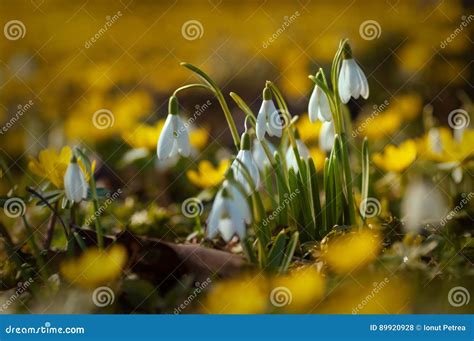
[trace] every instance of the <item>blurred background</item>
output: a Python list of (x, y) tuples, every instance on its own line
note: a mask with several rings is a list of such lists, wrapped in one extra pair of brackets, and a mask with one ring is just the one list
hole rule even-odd
[[(282, 89), (294, 115), (305, 113), (312, 85), (308, 77), (322, 67), (328, 72), (340, 38), (349, 37), (356, 58), (368, 77), (371, 94), (368, 102), (351, 101), (351, 114), (354, 118), (362, 112), (404, 98), (419, 114), (423, 105), (431, 104), (435, 115), (442, 125), (451, 110), (458, 108), (463, 97), (472, 95), (472, 30), (474, 18), (470, 1), (387, 0), (383, 1), (217, 1), (137, 1), (131, 0), (109, 1), (5, 0), (0, 3), (2, 34), (0, 38), (0, 93), (1, 153), (13, 170), (24, 172), (29, 157), (46, 148), (81, 145), (94, 152), (102, 165), (116, 165), (129, 149), (146, 148), (153, 156), (159, 129), (156, 123), (167, 115), (167, 97), (178, 87), (198, 79), (178, 64), (184, 60), (202, 68), (221, 86), (241, 130), (244, 115), (227, 95), (231, 91), (236, 92), (257, 112), (265, 80), (272, 80)], [(202, 90), (194, 89), (179, 96), (184, 117), (196, 114), (195, 127), (205, 129), (205, 135), (196, 134), (194, 145), (200, 148), (210, 141), (231, 147), (231, 138), (217, 101)], [(105, 115), (97, 128), (98, 111)], [(108, 176), (113, 179), (115, 172), (111, 167)], [(403, 121), (396, 128), (403, 128)]]

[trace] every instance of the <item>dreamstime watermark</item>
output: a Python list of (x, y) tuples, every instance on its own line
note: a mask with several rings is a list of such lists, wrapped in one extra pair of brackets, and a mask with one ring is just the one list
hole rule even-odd
[(201, 22), (197, 20), (188, 20), (182, 25), (181, 29), (181, 33), (183, 37), (187, 40), (192, 41), (199, 39), (203, 36), (204, 32), (204, 30), (203, 26)]
[(378, 199), (371, 197), (369, 197), (365, 199), (360, 203), (359, 208), (360, 214), (364, 217), (371, 218), (377, 216), (381, 211), (381, 204)]
[(352, 313), (353, 315), (357, 314), (362, 310), (364, 309), (367, 304), (374, 299), (377, 294), (391, 281), (386, 277), (382, 281), (373, 283), (374, 288), (371, 291), (357, 306), (352, 309)]
[(25, 104), (21, 105), (21, 104), (17, 106), (17, 110), (13, 116), (4, 124), (0, 130), (0, 135), (1, 135), (5, 134), (8, 130), (16, 124), (24, 114), (34, 106), (34, 101), (30, 100)]
[(36, 327), (30, 327), (32, 326), (24, 327), (17, 327), (10, 325), (5, 328), (5, 333), (8, 334), (85, 334), (85, 328), (81, 327), (53, 327), (50, 322), (44, 322), (44, 326)]
[(205, 288), (209, 286), (212, 282), (210, 278), (208, 278), (203, 282), (201, 283), (197, 282), (195, 283), (195, 287), (191, 294), (177, 307), (173, 310), (175, 315), (179, 314), (194, 301), (195, 298), (203, 292)]
[(267, 40), (262, 43), (262, 47), (265, 49), (267, 48), (274, 42), (278, 39), (280, 35), (284, 33), (289, 26), (294, 22), (295, 22), (297, 18), (301, 15), (299, 11), (295, 11), (292, 15), (283, 17), (285, 18), (282, 24)]
[(107, 208), (122, 194), (122, 189), (119, 188), (119, 189), (111, 194), (109, 193), (107, 194), (107, 198), (99, 207), (95, 212), (94, 210), (94, 214), (85, 220), (84, 225), (87, 226), (91, 226), (98, 217), (100, 217)]
[(95, 289), (92, 294), (92, 302), (98, 307), (102, 308), (113, 304), (115, 297), (114, 293), (112, 289), (106, 286), (102, 286)]
[(460, 201), (458, 205), (456, 205), (441, 221), (439, 225), (444, 226), (460, 212), (469, 202), (474, 196), (474, 192), (471, 192), (467, 194), (463, 193), (460, 195), (463, 197)]
[(363, 22), (362, 22), (360, 26), (359, 27), (359, 33), (361, 37), (365, 40), (371, 40), (378, 39), (381, 35), (382, 30), (380, 25), (377, 21), (373, 20), (367, 20)]
[(469, 114), (466, 110), (460, 109), (456, 109), (452, 111), (451, 111), (448, 116), (448, 123), (451, 128), (457, 130), (463, 130), (467, 128), (469, 126), (470, 122), (470, 118)]
[(212, 104), (211, 100), (208, 99), (205, 103), (200, 105), (198, 104), (195, 105), (195, 109), (191, 117), (188, 118), (180, 128), (176, 131), (176, 135), (179, 136), (183, 133), (188, 131), (189, 129), (202, 114), (209, 109), (209, 108)]
[(451, 306), (456, 307), (460, 307), (469, 304), (470, 300), (470, 294), (468, 290), (464, 287), (460, 286), (452, 287), (448, 294), (448, 301)]
[(5, 215), (11, 218), (17, 218), (24, 215), (26, 211), (26, 205), (22, 198), (17, 197), (13, 197), (8, 199), (7, 199), (4, 204), (4, 211)]
[(92, 36), (84, 43), (84, 47), (87, 49), (89, 48), (96, 42), (111, 28), (113, 24), (117, 22), (122, 15), (121, 11), (117, 11), (117, 13), (111, 16), (110, 15), (106, 16), (106, 21), (104, 25)]
[(4, 33), (5, 37), (9, 40), (14, 41), (24, 38), (26, 34), (26, 28), (23, 22), (19, 20), (9, 20), (4, 26)]
[(17, 289), (15, 291), (0, 307), (0, 313), (1, 313), (7, 310), (9, 306), (13, 304), (22, 294), (26, 292), (29, 286), (34, 282), (33, 278), (30, 277), (29, 279), (24, 282), (22, 282), (18, 283)]
[(291, 290), (286, 287), (282, 286), (278, 286), (280, 287), (275, 287), (270, 293), (270, 301), (272, 305), (278, 308), (280, 308), (291, 304), (292, 300), (292, 295)]
[(102, 108), (94, 112), (92, 119), (93, 124), (97, 129), (102, 130), (107, 129), (113, 126), (115, 122), (115, 118), (113, 114), (110, 110)]
[(371, 114), (355, 128), (352, 132), (352, 137), (356, 137), (360, 134), (364, 132), (366, 128), (370, 123), (372, 121), (381, 113), (386, 110), (389, 104), (389, 100), (385, 100), (382, 104), (378, 105), (374, 105)]
[(466, 17), (465, 15), (461, 16), (462, 21), (458, 27), (444, 40), (440, 42), (440, 48), (442, 49), (446, 48), (448, 44), (449, 44), (467, 27), (474, 19), (474, 15), (472, 14)]
[(186, 199), (182, 204), (181, 208), (183, 215), (187, 217), (188, 218), (194, 218), (201, 215), (204, 209), (203, 204), (201, 200), (195, 197), (191, 197), (191, 198)]
[(284, 211), (286, 207), (290, 204), (290, 202), (300, 194), (300, 190), (299, 189), (295, 189), (295, 191), (290, 193), (291, 194), (285, 193), (284, 196), (284, 200), (280, 203), (281, 204), (277, 207), (264, 219), (262, 221), (263, 226), (267, 226), (272, 221), (283, 211)]

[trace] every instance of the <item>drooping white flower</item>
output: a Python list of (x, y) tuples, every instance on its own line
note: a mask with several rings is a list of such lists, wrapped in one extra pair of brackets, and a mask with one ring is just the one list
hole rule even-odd
[[(255, 162), (259, 170), (263, 172), (264, 171), (266, 167), (270, 166), (270, 162), (267, 156), (261, 143), (258, 139), (254, 139), (253, 141), (252, 150), (252, 155)], [(272, 156), (275, 153), (276, 149), (271, 143), (267, 142), (268, 148)]]
[[(257, 166), (253, 158), (252, 154), (250, 150), (250, 139), (248, 134), (245, 131), (242, 135), (241, 144), (241, 148), (232, 164), (231, 168), (232, 168), (236, 181), (242, 184), (249, 195), (254, 189), (258, 188), (260, 181), (259, 171)], [(245, 175), (247, 170), (251, 179), (253, 183), (251, 186)]]
[[(290, 146), (287, 151), (286, 156), (286, 161), (287, 167), (288, 169), (292, 168), (297, 173), (299, 169), (298, 164), (293, 148)], [(306, 160), (310, 157), (310, 153), (308, 148), (307, 147), (301, 139), (297, 138), (295, 142), (296, 142), (298, 152), (300, 157)]]
[(176, 96), (171, 96), (169, 102), (169, 112), (157, 143), (157, 155), (159, 160), (162, 160), (176, 156), (179, 154), (185, 157), (189, 156), (191, 148), (190, 146), (188, 130), (182, 119), (179, 117), (178, 112), (179, 105)]
[(263, 91), (263, 101), (257, 117), (256, 128), (256, 135), (259, 140), (263, 140), (266, 132), (271, 136), (281, 137), (282, 133), (282, 129), (284, 124), (283, 120), (275, 106), (272, 99), (271, 90), (266, 87)]
[(441, 136), (438, 128), (433, 127), (429, 130), (428, 134), (428, 138), (429, 146), (432, 151), (437, 154), (441, 154), (443, 150), (443, 144), (442, 146)]
[(332, 151), (331, 150), (334, 144), (335, 132), (334, 124), (332, 120), (327, 122), (323, 122), (320, 133), (319, 140), (319, 145), (321, 149), (322, 150), (326, 152)]
[(315, 85), (309, 101), (308, 107), (308, 111), (309, 117), (311, 122), (314, 123), (318, 120), (322, 121), (328, 121), (332, 120), (332, 117), (328, 97), (321, 88), (317, 85)]
[(82, 200), (87, 198), (88, 185), (82, 170), (77, 163), (77, 160), (75, 156), (73, 156), (70, 163), (67, 168), (64, 178), (64, 185), (66, 197), (69, 200), (75, 203), (78, 203)]
[(340, 97), (342, 102), (345, 103), (349, 102), (350, 98), (352, 97), (356, 99), (361, 96), (365, 99), (367, 99), (369, 95), (368, 81), (364, 73), (355, 60), (352, 57), (351, 47), (346, 43), (343, 53), (343, 57), (338, 80), (338, 88)]
[(218, 191), (208, 218), (208, 227), (207, 232), (209, 238), (213, 238), (220, 232), (222, 236), (227, 242), (230, 241), (234, 234), (237, 234), (241, 240), (245, 237), (246, 232), (245, 225), (251, 223), (251, 213), (247, 201), (240, 191), (226, 180), (223, 184), (222, 188)]

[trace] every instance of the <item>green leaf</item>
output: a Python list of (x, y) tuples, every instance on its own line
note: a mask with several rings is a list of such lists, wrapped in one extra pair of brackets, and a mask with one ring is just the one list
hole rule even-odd
[(286, 242), (287, 238), (283, 230), (277, 236), (269, 253), (268, 252), (267, 265), (267, 269), (271, 271), (277, 271), (284, 257)]
[[(367, 137), (365, 137), (363, 142), (362, 151), (362, 174), (361, 193), (361, 197), (362, 203), (365, 203), (368, 197), (369, 181), (369, 154), (368, 141)], [(361, 210), (362, 217), (365, 222), (366, 214), (366, 210)]]
[(281, 261), (280, 272), (281, 274), (286, 273), (290, 264), (296, 249), (298, 242), (299, 238), (299, 234), (298, 232), (294, 232), (294, 233), (291, 237), (286, 248), (282, 262)]
[(321, 204), (319, 194), (319, 186), (317, 176), (316, 168), (314, 163), (311, 157), (307, 161), (309, 174), (309, 178), (311, 189), (311, 195), (315, 224), (316, 231), (323, 229), (323, 213), (321, 209)]

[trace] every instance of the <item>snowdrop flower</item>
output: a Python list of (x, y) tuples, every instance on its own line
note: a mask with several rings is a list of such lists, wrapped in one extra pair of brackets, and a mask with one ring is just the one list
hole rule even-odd
[(327, 122), (323, 122), (320, 133), (319, 141), (319, 145), (322, 150), (326, 152), (330, 152), (332, 148), (334, 143), (335, 134), (335, 130), (333, 121), (329, 121)]
[(343, 59), (339, 74), (338, 83), (339, 94), (342, 102), (347, 103), (350, 99), (352, 97), (356, 99), (361, 96), (365, 99), (367, 99), (369, 95), (368, 81), (363, 71), (352, 57), (352, 52), (350, 46), (346, 44), (343, 51)]
[(169, 159), (179, 154), (185, 157), (189, 156), (191, 150), (187, 128), (183, 121), (178, 114), (179, 108), (178, 101), (176, 96), (171, 96), (169, 102), (169, 112), (157, 143), (157, 155), (159, 160)]
[(321, 88), (317, 85), (315, 85), (314, 89), (311, 95), (308, 106), (308, 111), (309, 117), (311, 122), (314, 123), (318, 120), (323, 122), (332, 120), (332, 117), (328, 97)]
[[(253, 158), (252, 154), (250, 150), (250, 138), (247, 132), (243, 132), (241, 140), (241, 148), (236, 157), (231, 167), (236, 181), (242, 184), (249, 195), (253, 190), (259, 186), (260, 179), (259, 172), (258, 168)], [(243, 164), (248, 172), (253, 182), (252, 186), (248, 183)]]
[[(310, 153), (308, 148), (300, 138), (298, 133), (299, 132), (295, 131), (296, 143), (298, 152), (300, 157), (306, 160), (310, 157)], [(293, 168), (294, 172), (298, 172), (299, 169), (298, 164), (293, 148), (290, 146), (287, 151), (286, 156), (286, 161), (287, 167), (288, 169)]]
[(431, 128), (428, 133), (429, 145), (432, 151), (437, 154), (441, 154), (443, 150), (442, 142), (441, 140), (441, 136), (438, 128)]
[(66, 197), (69, 200), (75, 203), (78, 203), (82, 200), (87, 198), (88, 185), (86, 181), (85, 176), (82, 171), (77, 162), (76, 156), (73, 156), (70, 163), (67, 168), (64, 178), (64, 185)]
[[(266, 167), (270, 166), (270, 161), (269, 161), (267, 156), (261, 143), (258, 139), (254, 139), (253, 141), (252, 154), (254, 160), (259, 170), (263, 172), (264, 171)], [(271, 143), (267, 142), (268, 147), (271, 154), (272, 155), (275, 153), (276, 149)]]
[(246, 236), (245, 224), (251, 224), (251, 215), (249, 206), (245, 198), (239, 190), (234, 186), (230, 185), (228, 181), (226, 180), (216, 196), (208, 218), (208, 234), (209, 238), (214, 238), (219, 231), (226, 242), (230, 241), (234, 234), (237, 234), (241, 240)]
[(272, 99), (271, 91), (267, 86), (263, 91), (263, 101), (257, 117), (256, 128), (256, 135), (259, 140), (263, 140), (266, 132), (271, 136), (281, 137), (282, 133), (282, 129), (284, 122), (278, 111), (275, 106)]

